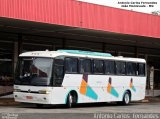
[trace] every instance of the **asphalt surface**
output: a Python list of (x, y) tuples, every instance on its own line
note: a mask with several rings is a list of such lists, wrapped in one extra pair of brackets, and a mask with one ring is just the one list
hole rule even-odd
[[(47, 106), (42, 108), (38, 108), (34, 105), (32, 104), (22, 104), (6, 106), (0, 106), (0, 114), (1, 112), (0, 119), (2, 116), (2, 119), (37, 119), (70, 119), (81, 119), (85, 118), (86, 119), (95, 118), (100, 119), (98, 118), (108, 119), (110, 116), (110, 118), (114, 118), (116, 117), (112, 115), (115, 114), (121, 114), (119, 115), (124, 117), (122, 118), (133, 118), (133, 114), (141, 113), (147, 113), (152, 114), (159, 113), (159, 117), (158, 115), (151, 115), (156, 117), (153, 118), (160, 118), (160, 102), (155, 102), (157, 103), (131, 103), (130, 105), (126, 106), (119, 105), (115, 104), (106, 103), (88, 104), (84, 104), (78, 105), (72, 108), (67, 108), (63, 105), (59, 105)], [(111, 112), (111, 114), (108, 118), (108, 116)], [(98, 115), (100, 114), (106, 114), (104, 115)], [(127, 115), (130, 114), (131, 116)]]

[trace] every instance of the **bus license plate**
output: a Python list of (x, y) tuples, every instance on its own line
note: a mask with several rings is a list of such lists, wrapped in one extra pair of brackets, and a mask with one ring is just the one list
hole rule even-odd
[(26, 96), (27, 99), (33, 99), (33, 97), (31, 96)]

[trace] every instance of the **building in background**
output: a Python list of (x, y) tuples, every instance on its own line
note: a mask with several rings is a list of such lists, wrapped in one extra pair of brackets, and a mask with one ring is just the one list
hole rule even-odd
[(146, 59), (148, 64), (148, 70), (147, 91), (146, 95), (160, 95), (160, 16), (115, 8), (102, 5), (85, 2), (81, 0), (11, 0), (0, 0), (0, 91), (1, 89), (0, 95), (10, 94), (12, 92), (12, 88), (14, 73), (19, 54), (23, 52), (41, 50), (74, 49), (87, 50), (91, 51), (108, 52), (115, 56), (134, 57), (138, 57)]

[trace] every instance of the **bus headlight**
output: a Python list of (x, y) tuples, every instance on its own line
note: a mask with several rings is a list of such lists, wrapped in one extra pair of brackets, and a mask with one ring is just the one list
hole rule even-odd
[(49, 94), (51, 92), (47, 90), (39, 90), (39, 93), (42, 94)]

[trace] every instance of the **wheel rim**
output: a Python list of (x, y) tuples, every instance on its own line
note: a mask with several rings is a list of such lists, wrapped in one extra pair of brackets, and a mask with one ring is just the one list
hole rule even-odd
[(127, 93), (126, 92), (124, 99), (126, 104), (128, 104), (130, 100), (129, 94)]
[(72, 95), (69, 95), (69, 105), (71, 108), (73, 101)]

